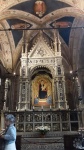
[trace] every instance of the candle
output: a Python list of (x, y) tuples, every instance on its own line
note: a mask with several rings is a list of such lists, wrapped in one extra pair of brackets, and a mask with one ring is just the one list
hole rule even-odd
[(42, 105), (42, 109), (43, 111), (43, 107)]
[(50, 108), (51, 110), (51, 106), (50, 104)]

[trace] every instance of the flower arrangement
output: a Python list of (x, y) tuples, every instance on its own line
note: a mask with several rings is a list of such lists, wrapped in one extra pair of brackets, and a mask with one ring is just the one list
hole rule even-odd
[(42, 126), (44, 125), (40, 126), (37, 126), (36, 129), (38, 131), (43, 135), (47, 133), (49, 130), (50, 132), (50, 127), (46, 126)]

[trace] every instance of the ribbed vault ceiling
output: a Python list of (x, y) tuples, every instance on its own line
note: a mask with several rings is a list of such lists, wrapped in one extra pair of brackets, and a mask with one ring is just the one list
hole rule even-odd
[[(31, 30), (34, 29), (39, 28), (43, 28), (46, 35), (53, 40), (53, 29), (49, 30), (46, 29), (49, 28), (53, 28), (53, 23), (55, 22), (59, 24), (61, 29), (58, 29), (58, 30), (60, 34), (60, 38), (62, 45), (62, 53), (64, 60), (65, 63), (68, 68), (69, 65), (69, 69), (77, 70), (79, 67), (83, 67), (83, 57), (80, 56), (84, 56), (84, 48), (83, 44), (84, 38), (84, 29), (83, 31), (84, 23), (84, 0), (44, 0), (44, 1), (46, 5), (46, 13), (42, 16), (44, 17), (39, 17), (35, 14), (34, 10), (34, 6), (35, 0), (0, 0), (0, 51), (0, 60), (3, 66), (5, 67), (7, 71), (11, 73), (18, 68), (19, 63), (19, 59), (21, 55), (22, 39), (22, 30), (9, 30), (7, 29), (14, 28), (18, 28), (23, 27), (26, 22), (26, 24), (29, 30), (27, 30), (27, 42), (30, 42), (35, 36), (38, 32), (38, 30)], [(67, 24), (66, 28), (64, 27), (63, 29), (63, 27), (64, 22), (65, 23)], [(69, 27), (67, 26), (70, 25)]]

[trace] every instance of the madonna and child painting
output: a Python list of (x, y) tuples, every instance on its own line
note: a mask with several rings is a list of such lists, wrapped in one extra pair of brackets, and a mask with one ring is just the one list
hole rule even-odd
[(34, 94), (34, 105), (37, 106), (47, 106), (52, 105), (52, 96), (51, 83), (48, 79), (44, 78), (44, 79), (37, 80), (35, 83), (34, 88), (35, 89), (34, 92), (35, 96)]

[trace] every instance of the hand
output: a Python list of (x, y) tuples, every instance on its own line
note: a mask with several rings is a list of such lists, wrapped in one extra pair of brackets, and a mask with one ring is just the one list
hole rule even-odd
[(4, 134), (5, 130), (6, 129), (2, 129), (0, 133), (0, 136)]

